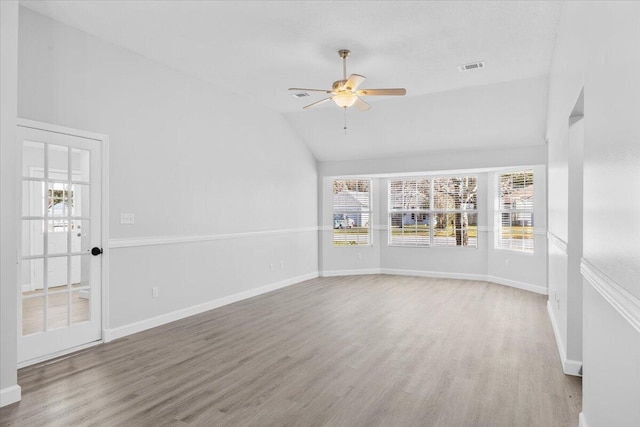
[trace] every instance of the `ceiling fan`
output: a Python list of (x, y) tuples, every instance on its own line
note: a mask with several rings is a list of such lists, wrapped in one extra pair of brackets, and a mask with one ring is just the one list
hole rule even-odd
[(303, 107), (303, 109), (308, 109), (316, 107), (330, 101), (334, 101), (336, 105), (345, 109), (355, 105), (359, 110), (364, 111), (368, 110), (372, 107), (359, 97), (366, 96), (402, 96), (406, 94), (406, 89), (402, 88), (372, 89), (357, 89), (366, 77), (358, 74), (351, 74), (347, 80), (346, 74), (346, 60), (351, 52), (345, 49), (338, 51), (339, 55), (343, 61), (343, 78), (332, 83), (332, 90), (300, 88), (289, 88), (290, 91), (309, 92), (323, 92), (331, 95), (331, 96)]

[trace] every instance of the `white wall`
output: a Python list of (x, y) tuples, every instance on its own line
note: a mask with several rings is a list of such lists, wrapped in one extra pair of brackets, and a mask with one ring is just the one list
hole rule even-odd
[[(577, 375), (582, 364), (582, 280), (580, 272), (580, 260), (582, 256), (582, 234), (583, 196), (582, 173), (584, 135), (583, 116), (584, 102), (581, 87), (572, 87), (575, 96), (572, 100), (567, 98), (567, 103), (572, 103), (568, 111), (557, 111), (550, 105), (549, 123), (553, 123), (548, 133), (549, 149), (549, 258), (548, 262), (549, 274), (549, 307), (551, 318), (555, 328), (559, 351), (565, 373)], [(554, 79), (558, 77), (556, 71), (566, 58), (558, 58), (556, 50), (556, 65)], [(563, 119), (557, 118), (558, 114), (564, 114)], [(552, 84), (558, 83), (555, 79)]]
[(2, 1), (0, 5), (0, 94), (0, 162), (2, 173), (0, 184), (0, 242), (1, 246), (0, 255), (0, 380), (0, 407), (20, 399), (20, 389), (17, 385), (17, 284), (17, 237), (16, 228), (17, 218), (16, 203), (11, 202), (17, 200), (16, 181), (18, 152), (17, 154), (16, 141), (18, 47), (18, 3), (13, 1)]
[[(320, 163), (322, 193), (320, 269), (323, 274), (384, 273), (427, 275), (441, 277), (455, 277), (476, 280), (489, 280), (542, 293), (547, 293), (546, 190), (546, 146), (540, 145), (521, 149), (499, 150), (476, 150), (462, 156), (459, 151), (443, 151), (421, 156)], [(479, 239), (478, 248), (410, 248), (389, 246), (387, 234), (387, 183), (389, 174), (434, 173), (468, 169), (527, 166), (537, 164), (534, 168), (536, 183), (535, 190), (536, 210), (535, 214), (536, 228), (534, 255), (494, 249), (494, 173), (484, 170), (473, 172), (478, 178), (479, 224)], [(373, 246), (359, 246), (334, 247), (332, 243), (332, 178), (353, 175), (367, 176), (377, 174), (383, 175), (373, 180)]]
[[(584, 138), (583, 253), (582, 269), (585, 279), (583, 287), (583, 339), (582, 354), (584, 365), (583, 390), (583, 422), (590, 426), (640, 426), (640, 280), (640, 225), (634, 219), (640, 217), (640, 200), (629, 186), (640, 181), (640, 123), (638, 119), (640, 110), (640, 4), (636, 2), (570, 2), (564, 4), (550, 78), (547, 136), (551, 153), (559, 151), (568, 141), (568, 119), (584, 85)], [(550, 187), (557, 184), (550, 180)]]
[(568, 144), (569, 158), (568, 168), (569, 174), (568, 214), (569, 222), (568, 226), (567, 257), (567, 287), (566, 306), (567, 325), (572, 326), (567, 335), (567, 360), (582, 361), (582, 322), (583, 290), (582, 276), (580, 272), (580, 264), (583, 253), (583, 173), (584, 151), (584, 120), (581, 115), (570, 119)]
[[(281, 116), (227, 90), (188, 76), (21, 7), (20, 12), (20, 67), (18, 111), (20, 117), (106, 134), (110, 137), (110, 224), (112, 248), (110, 252), (110, 320), (107, 329), (116, 329), (205, 303), (271, 285), (288, 283), (317, 273), (317, 176), (315, 159)], [(135, 213), (134, 225), (119, 224), (120, 212)], [(151, 299), (151, 287), (159, 287), (159, 298)]]

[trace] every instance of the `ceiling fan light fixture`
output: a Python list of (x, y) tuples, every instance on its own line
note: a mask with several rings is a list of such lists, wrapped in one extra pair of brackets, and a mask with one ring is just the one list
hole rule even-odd
[(356, 101), (358, 98), (355, 94), (351, 93), (341, 93), (336, 95), (332, 98), (335, 103), (339, 106), (343, 108), (347, 108), (352, 106)]
[(349, 50), (343, 49), (338, 52), (343, 61), (343, 68), (342, 79), (333, 82), (331, 90), (321, 89), (295, 88), (289, 88), (289, 90), (299, 92), (292, 95), (298, 97), (308, 95), (306, 92), (320, 92), (332, 95), (303, 107), (304, 110), (315, 108), (332, 100), (338, 106), (344, 109), (346, 114), (346, 109), (355, 106), (359, 111), (368, 111), (372, 107), (361, 98), (365, 96), (402, 96), (406, 94), (406, 89), (402, 88), (370, 89), (359, 89), (360, 84), (367, 78), (364, 75), (352, 74), (347, 78), (346, 65), (346, 60), (350, 53)]

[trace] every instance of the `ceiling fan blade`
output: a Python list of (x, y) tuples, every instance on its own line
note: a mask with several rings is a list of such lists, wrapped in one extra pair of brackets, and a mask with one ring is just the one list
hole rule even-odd
[(311, 92), (317, 92), (332, 93), (332, 91), (331, 90), (319, 89), (299, 88), (289, 88), (288, 90), (292, 91)]
[(332, 98), (326, 98), (321, 100), (303, 107), (303, 109), (308, 109), (316, 107), (327, 102), (332, 100)]
[(343, 87), (343, 89), (354, 91), (358, 88), (358, 87), (366, 78), (367, 77), (361, 75), (355, 74), (351, 74), (347, 81), (346, 82)]
[(354, 104), (360, 111), (366, 111), (370, 109), (372, 107), (371, 106), (360, 98), (357, 98)]
[(391, 88), (389, 89), (365, 89), (359, 90), (355, 93), (359, 96), (402, 96), (406, 94), (406, 89), (402, 88)]

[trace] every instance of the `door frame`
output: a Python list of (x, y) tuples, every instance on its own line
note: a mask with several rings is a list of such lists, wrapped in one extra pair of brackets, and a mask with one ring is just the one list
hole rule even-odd
[[(71, 128), (23, 118), (17, 118), (17, 126), (94, 140), (100, 143), (101, 167), (101, 244), (103, 251), (101, 258), (101, 339), (96, 341), (34, 359), (19, 363), (17, 368), (20, 368), (47, 360), (85, 348), (109, 341), (108, 329), (109, 321), (109, 232), (109, 141), (108, 135)], [(21, 222), (22, 214), (22, 202), (17, 202), (16, 207), (18, 221), (16, 225), (18, 246), (17, 251), (18, 256), (22, 251), (22, 226)], [(22, 167), (16, 167), (18, 176), (17, 183), (17, 195), (16, 200), (22, 201)], [(17, 329), (18, 337), (22, 337), (22, 318), (21, 314), (22, 310), (18, 309)], [(16, 285), (21, 288), (22, 278), (22, 269), (18, 267), (18, 281)], [(22, 146), (19, 146), (17, 164), (22, 165)], [(18, 292), (16, 303), (20, 308), (22, 292)]]

